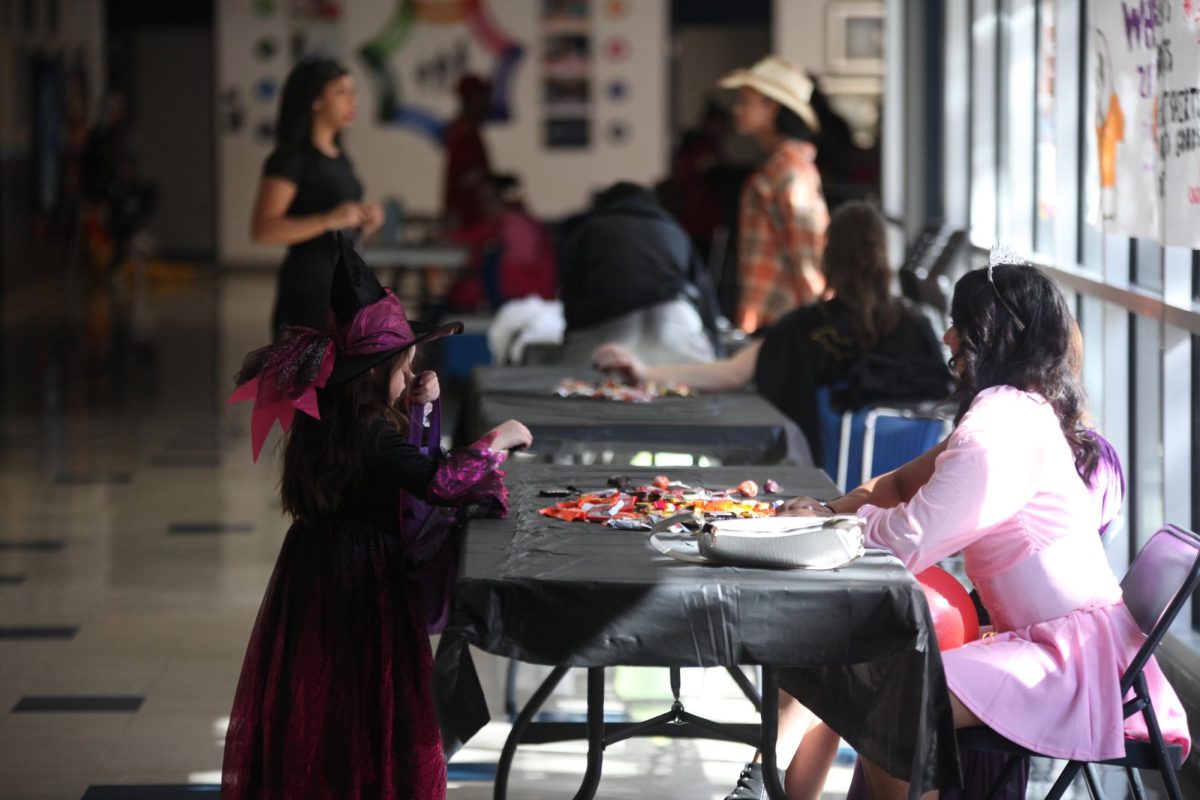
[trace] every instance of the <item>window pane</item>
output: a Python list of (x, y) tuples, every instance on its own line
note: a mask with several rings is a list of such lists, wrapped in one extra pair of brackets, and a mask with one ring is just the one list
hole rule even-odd
[(971, 148), (970, 153), (970, 215), (971, 241), (989, 247), (996, 241), (997, 203), (997, 130), (996, 87), (998, 22), (996, 0), (977, 0), (973, 5), (975, 15), (972, 26)]
[(1133, 463), (1127, 466), (1127, 484), (1134, 497), (1132, 508), (1126, 503), (1127, 512), (1132, 510), (1131, 527), (1131, 558), (1147, 539), (1164, 521), (1162, 423), (1162, 327), (1159, 321), (1150, 318), (1134, 316), (1131, 378), (1133, 383), (1131, 394), (1130, 417)]
[(1105, 415), (1103, 383), (1105, 359), (1103, 326), (1104, 302), (1095, 297), (1082, 295), (1078, 303), (1077, 319), (1085, 345), (1084, 350), (1083, 381), (1092, 418), (1098, 421), (1104, 419)]
[(1200, 302), (1200, 250), (1193, 251), (1193, 299)]
[(1163, 247), (1157, 242), (1150, 239), (1136, 239), (1134, 243), (1133, 281), (1140, 286), (1159, 291), (1163, 290)]
[[(1191, 451), (1192, 509), (1191, 530), (1196, 531), (1200, 530), (1200, 488), (1195, 485), (1200, 476), (1200, 402), (1198, 402), (1197, 391), (1200, 387), (1200, 335), (1192, 335), (1192, 367), (1191, 371), (1193, 396), (1191, 406)], [(1193, 627), (1200, 631), (1200, 590), (1193, 596), (1191, 606)], [(1193, 287), (1200, 293), (1200, 251), (1196, 251), (1193, 260), (1195, 282)]]
[(1056, 206), (1056, 141), (1055, 118), (1056, 45), (1055, 0), (1040, 0), (1038, 7), (1037, 121), (1035, 163), (1036, 167), (1036, 211), (1034, 237), (1035, 251), (1051, 255), (1055, 250), (1054, 233)]
[[(1104, 241), (1103, 236), (1099, 229), (1093, 226), (1081, 217), (1080, 223), (1081, 227), (1081, 264), (1089, 269), (1100, 270), (1103, 263), (1103, 255)], [(1080, 208), (1082, 213), (1083, 206), (1081, 202)]]

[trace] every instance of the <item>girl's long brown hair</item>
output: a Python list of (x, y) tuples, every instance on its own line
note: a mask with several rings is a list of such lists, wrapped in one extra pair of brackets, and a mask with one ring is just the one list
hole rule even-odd
[(872, 347), (898, 323), (900, 309), (899, 302), (891, 293), (892, 271), (888, 260), (886, 227), (882, 217), (869, 203), (854, 201), (843, 205), (833, 214), (827, 232), (827, 240), (823, 256), (823, 268), (829, 287), (835, 292), (837, 300), (850, 311), (853, 334), (861, 346)]
[(407, 407), (407, 393), (412, 384), (411, 375), (405, 393), (394, 406), (387, 401), (391, 377), (397, 369), (408, 369), (415, 349), (410, 347), (344, 384), (318, 391), (319, 420), (297, 412), (283, 449), (280, 491), (283, 510), (297, 520), (310, 523), (334, 513), (355, 488), (363, 486), (367, 477), (365, 455), (372, 444), (368, 439), (372, 425), (380, 417), (400, 431), (407, 431), (409, 419), (400, 409)]

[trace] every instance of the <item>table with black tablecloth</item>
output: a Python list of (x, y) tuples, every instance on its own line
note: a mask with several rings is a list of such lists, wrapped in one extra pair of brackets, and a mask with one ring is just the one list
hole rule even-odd
[(477, 367), (467, 394), (461, 439), (466, 444), (507, 419), (518, 419), (530, 428), (535, 441), (532, 450), (543, 461), (557, 463), (597, 463), (628, 464), (636, 452), (679, 453), (725, 465), (787, 463), (807, 465), (812, 463), (808, 444), (799, 428), (772, 404), (754, 392), (704, 393), (689, 397), (663, 397), (647, 403), (560, 397), (554, 394), (563, 378), (574, 378), (596, 382), (606, 377), (592, 370), (557, 367)]
[[(597, 668), (620, 665), (682, 667), (763, 665), (764, 730), (774, 706), (772, 688), (777, 683), (824, 719), (861, 754), (920, 787), (950, 786), (958, 783), (957, 753), (951, 710), (924, 594), (915, 579), (893, 556), (876, 550), (843, 568), (826, 571), (780, 570), (687, 564), (656, 552), (644, 532), (617, 531), (584, 522), (566, 523), (537, 513), (557, 500), (538, 496), (540, 489), (567, 484), (586, 490), (604, 488), (612, 467), (513, 464), (507, 472), (512, 506), (508, 519), (471, 521), (466, 532), (453, 616), (440, 644), (435, 667), (435, 693), (448, 749), (453, 750), (486, 723), (487, 711), (466, 644), (493, 654), (536, 664), (589, 668), (589, 691)], [(803, 495), (827, 498), (837, 493), (829, 479), (815, 467), (672, 468), (669, 478), (714, 489), (729, 488), (746, 479), (780, 482), (780, 496)], [(634, 484), (650, 482), (655, 470), (626, 469)]]

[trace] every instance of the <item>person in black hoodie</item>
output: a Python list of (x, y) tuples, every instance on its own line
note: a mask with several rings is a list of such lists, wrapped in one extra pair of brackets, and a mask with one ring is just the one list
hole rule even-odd
[(635, 350), (648, 362), (679, 361), (709, 361), (716, 355), (718, 310), (714, 288), (684, 229), (661, 205), (651, 191), (634, 183), (620, 182), (597, 194), (592, 209), (576, 223), (561, 255), (561, 293), (566, 324), (565, 362), (587, 363), (597, 344), (614, 341)]
[(756, 383), (758, 391), (797, 423), (806, 436), (817, 464), (823, 462), (816, 393), (822, 386), (836, 387), (835, 402), (844, 407), (857, 407), (876, 400), (911, 401), (942, 399), (949, 393), (950, 378), (939, 339), (924, 316), (892, 293), (893, 273), (888, 261), (885, 222), (876, 210), (862, 201), (844, 204), (832, 217), (821, 265), (829, 287), (820, 303), (794, 309), (765, 331), (760, 338), (731, 357), (705, 364), (648, 366), (632, 349), (611, 343), (596, 349), (592, 362), (602, 370), (620, 372), (633, 381), (681, 382), (699, 391), (735, 391)]

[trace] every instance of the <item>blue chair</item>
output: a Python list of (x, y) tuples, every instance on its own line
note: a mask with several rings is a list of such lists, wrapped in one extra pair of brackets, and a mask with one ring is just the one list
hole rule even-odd
[[(1183, 800), (1177, 773), (1183, 761), (1182, 747), (1165, 742), (1148, 690), (1144, 669), (1182, 608), (1200, 585), (1200, 538), (1191, 532), (1168, 524), (1154, 534), (1134, 560), (1121, 584), (1125, 604), (1147, 638), (1122, 677), (1120, 686), (1123, 696), (1132, 691), (1134, 697), (1123, 705), (1125, 718), (1141, 712), (1150, 736), (1149, 741), (1126, 739), (1126, 756), (1102, 763), (1124, 767), (1134, 798), (1145, 800), (1145, 791), (1136, 769), (1152, 769), (1161, 772), (1169, 800)], [(1024, 759), (1042, 756), (1006, 739), (985, 726), (960, 730), (959, 745), (979, 750), (1005, 753), (1011, 756), (1004, 772), (990, 790), (988, 798), (996, 797)], [(1047, 795), (1047, 800), (1059, 800), (1081, 771), (1094, 798), (1102, 798), (1093, 764), (1070, 760)]]
[(438, 342), (441, 355), (439, 371), (443, 380), (467, 381), (476, 366), (485, 366), (491, 364), (491, 354), (487, 341), (486, 333), (469, 331), (456, 336), (446, 337)]
[(831, 387), (820, 387), (817, 393), (818, 414), (824, 455), (822, 466), (843, 492), (857, 485), (900, 466), (925, 452), (940, 442), (948, 432), (948, 422), (933, 414), (933, 404), (893, 403), (881, 402), (855, 410), (839, 412), (833, 408)]

